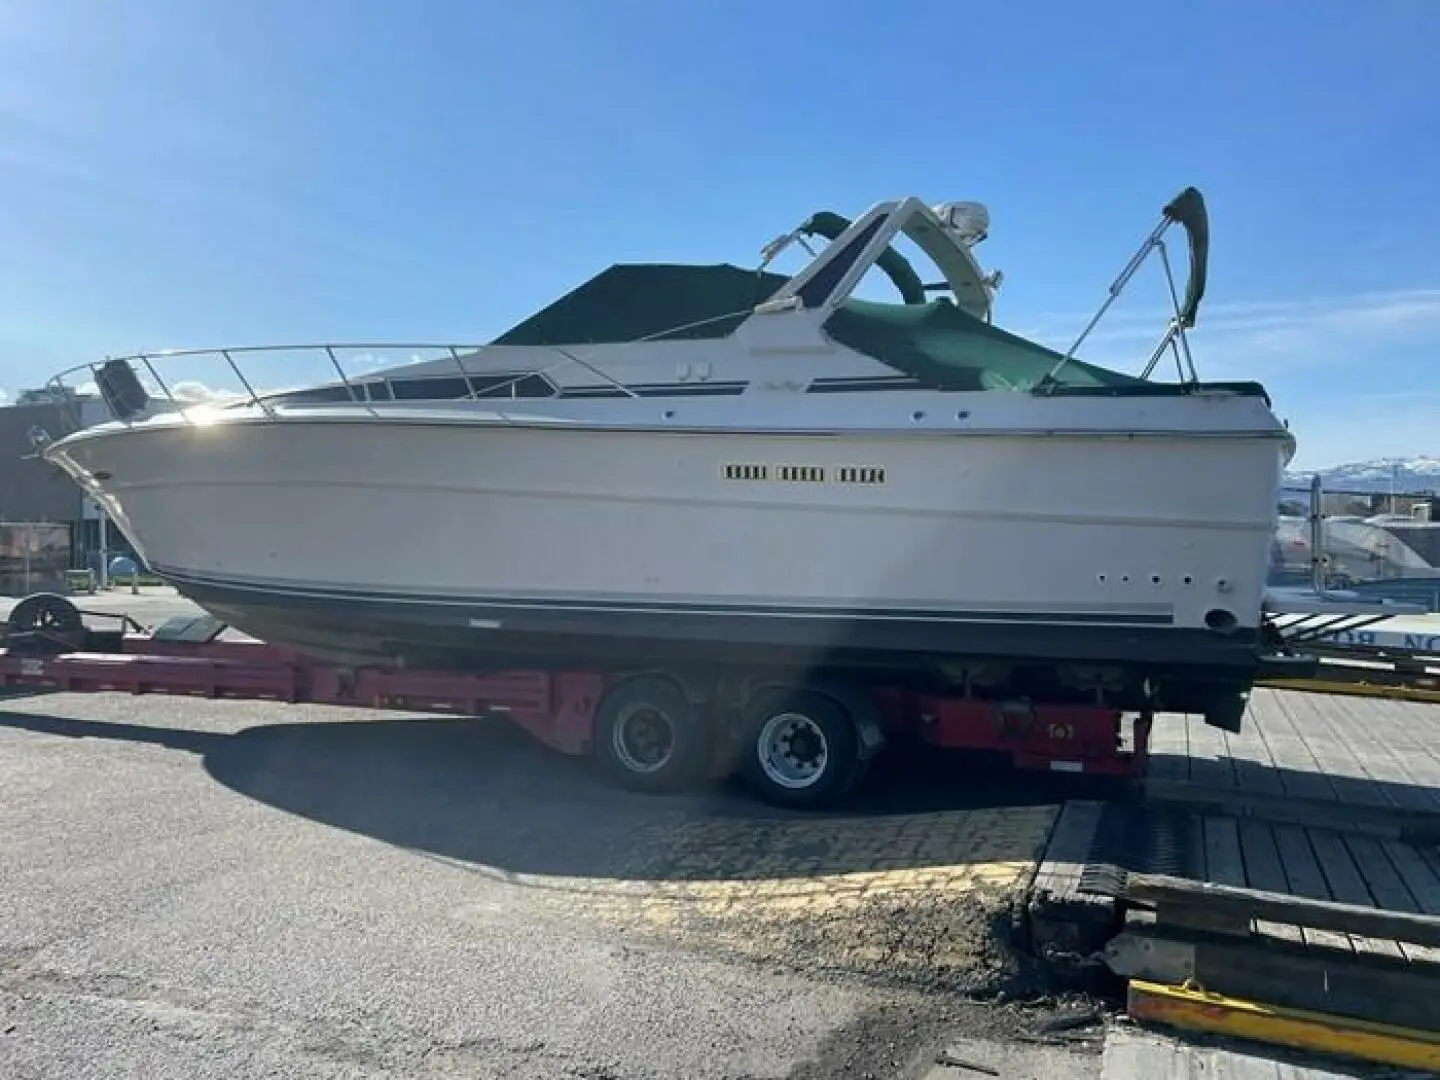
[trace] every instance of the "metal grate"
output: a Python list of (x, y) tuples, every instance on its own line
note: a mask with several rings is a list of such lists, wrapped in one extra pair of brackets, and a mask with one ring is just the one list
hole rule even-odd
[(1130, 873), (1162, 874), (1179, 877), (1194, 877), (1196, 860), (1186, 814), (1179, 811), (1112, 802), (1105, 807), (1080, 878), (1079, 891), (1111, 897), (1122, 896)]

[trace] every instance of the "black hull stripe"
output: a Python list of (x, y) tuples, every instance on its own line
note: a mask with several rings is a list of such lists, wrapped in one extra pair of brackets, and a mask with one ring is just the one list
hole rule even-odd
[(734, 617), (720, 619), (702, 613), (501, 609), (298, 596), (180, 583), (181, 591), (223, 620), (257, 638), (330, 656), (342, 662), (475, 671), (524, 667), (631, 671), (639, 664), (718, 665), (764, 670), (838, 669), (889, 673), (884, 678), (952, 677), (955, 663), (1008, 662), (1042, 693), (1065, 665), (1096, 665), (1125, 673), (1124, 708), (1146, 708), (1145, 680), (1154, 682), (1171, 711), (1203, 711), (1217, 684), (1239, 689), (1251, 684), (1260, 662), (1258, 634), (1250, 630), (1222, 636), (1205, 630), (1147, 626), (1103, 626), (965, 621), (944, 622), (891, 619)]
[(765, 618), (801, 620), (854, 620), (932, 623), (975, 623), (1056, 624), (1110, 626), (1173, 626), (1173, 617), (1167, 612), (1132, 612), (996, 611), (980, 609), (941, 611), (922, 609), (700, 603), (656, 600), (635, 601), (540, 597), (504, 598), (481, 596), (445, 597), (411, 593), (310, 586), (287, 586), (199, 576), (157, 564), (152, 569), (174, 582), (203, 588), (264, 595), (279, 600), (286, 598), (344, 601), (394, 605), (484, 609), (490, 612), (538, 612), (595, 614), (666, 615)]

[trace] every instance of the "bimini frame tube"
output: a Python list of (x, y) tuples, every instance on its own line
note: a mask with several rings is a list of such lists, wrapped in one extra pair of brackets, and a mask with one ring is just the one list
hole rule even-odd
[[(1194, 326), (1199, 305), (1205, 291), (1208, 271), (1208, 217), (1203, 197), (1195, 187), (1188, 187), (1163, 208), (1161, 219), (1109, 288), (1107, 298), (1060, 360), (1052, 368), (1040, 385), (1044, 392), (1053, 392), (1056, 376), (1075, 356), (1079, 348), (1121, 294), (1153, 250), (1160, 249), (1173, 306), (1173, 317), (1164, 337), (1140, 377), (1148, 377), (1166, 348), (1178, 339), (1182, 343), (1191, 381), (1198, 381), (1183, 332)], [(1189, 243), (1190, 272), (1183, 304), (1176, 292), (1162, 238), (1168, 228), (1177, 222), (1185, 229)], [(1181, 379), (1187, 374), (1182, 367)]]

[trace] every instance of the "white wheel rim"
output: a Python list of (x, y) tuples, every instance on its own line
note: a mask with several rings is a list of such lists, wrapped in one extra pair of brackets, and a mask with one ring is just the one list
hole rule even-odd
[(611, 744), (615, 756), (629, 772), (644, 774), (654, 773), (666, 767), (674, 754), (675, 733), (673, 724), (661, 710), (643, 703), (635, 703), (622, 709), (612, 729)]
[(761, 728), (756, 740), (756, 750), (760, 766), (766, 778), (777, 786), (790, 790), (799, 790), (812, 786), (826, 773), (829, 763), (828, 739), (818, 723), (802, 713), (786, 712), (771, 716)]

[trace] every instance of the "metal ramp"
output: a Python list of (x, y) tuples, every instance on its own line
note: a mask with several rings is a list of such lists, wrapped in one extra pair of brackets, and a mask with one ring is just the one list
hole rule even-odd
[[(1379, 697), (1440, 703), (1440, 653), (1433, 649), (1392, 642), (1370, 644), (1355, 640), (1357, 633), (1399, 616), (1425, 613), (1411, 605), (1350, 599), (1333, 592), (1326, 596), (1296, 592), (1267, 601), (1266, 625), (1285, 653), (1313, 658), (1314, 664), (1288, 671), (1277, 667), (1256, 682), (1270, 688)], [(1343, 633), (1350, 640), (1336, 640)]]
[(1322, 642), (1326, 637), (1341, 632), (1353, 632), (1373, 626), (1395, 617), (1426, 614), (1423, 606), (1387, 600), (1372, 600), (1342, 591), (1272, 588), (1267, 591), (1265, 599), (1265, 621), (1279, 636), (1281, 641), (1290, 646)]

